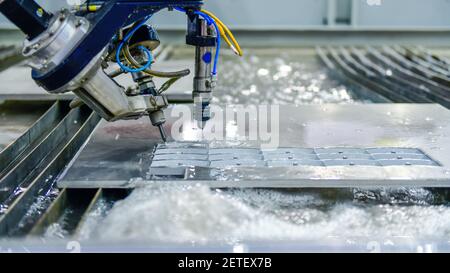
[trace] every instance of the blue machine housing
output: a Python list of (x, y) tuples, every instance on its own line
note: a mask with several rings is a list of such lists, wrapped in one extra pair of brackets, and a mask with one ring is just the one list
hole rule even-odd
[(200, 0), (163, 0), (110, 0), (105, 2), (100, 10), (95, 13), (89, 14), (86, 18), (90, 21), (91, 25), (89, 32), (73, 52), (60, 64), (49, 72), (42, 74), (35, 70), (32, 71), (32, 77), (37, 83), (48, 91), (56, 90), (64, 86), (79, 74), (99, 52), (109, 44), (116, 33), (118, 29), (142, 19), (148, 15), (156, 13), (165, 8), (181, 7), (187, 9), (199, 10), (204, 2)]

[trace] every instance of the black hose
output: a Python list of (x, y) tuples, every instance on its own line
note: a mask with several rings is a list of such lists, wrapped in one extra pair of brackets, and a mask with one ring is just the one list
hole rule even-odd
[(29, 40), (33, 39), (45, 31), (48, 27), (53, 15), (46, 11), (33, 0), (4, 0), (0, 2), (0, 12), (4, 15), (13, 23), (27, 35)]

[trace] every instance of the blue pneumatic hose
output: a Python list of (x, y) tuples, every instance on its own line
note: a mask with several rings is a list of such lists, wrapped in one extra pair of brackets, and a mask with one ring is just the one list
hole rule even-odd
[(138, 48), (144, 51), (147, 55), (148, 60), (146, 64), (143, 66), (139, 68), (134, 69), (127, 66), (122, 63), (120, 59), (120, 54), (123, 48), (123, 47), (140, 27), (144, 25), (151, 17), (151, 14), (143, 19), (141, 23), (140, 23), (130, 31), (128, 32), (126, 36), (120, 44), (116, 52), (116, 61), (122, 70), (126, 72), (133, 73), (140, 72), (150, 68), (151, 65), (153, 61), (153, 57), (151, 51), (146, 48), (143, 46), (139, 46)]
[[(217, 39), (217, 43), (215, 55), (213, 68), (212, 73), (213, 76), (217, 75), (217, 70), (219, 57), (220, 53), (221, 41), (221, 37), (220, 33), (219, 28), (215, 20), (208, 15), (200, 11), (195, 11), (194, 14), (196, 14), (200, 16), (205, 19), (208, 25), (213, 25), (216, 31)], [(181, 12), (186, 12), (184, 9), (177, 7), (174, 9)]]

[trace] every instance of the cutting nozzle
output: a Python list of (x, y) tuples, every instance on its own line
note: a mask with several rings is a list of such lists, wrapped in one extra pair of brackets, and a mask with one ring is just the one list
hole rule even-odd
[(163, 142), (167, 142), (167, 136), (164, 128), (162, 124), (161, 124), (157, 126), (160, 132), (161, 137), (163, 141)]
[(165, 143), (167, 140), (167, 136), (163, 126), (166, 121), (164, 114), (165, 113), (161, 110), (157, 110), (157, 111), (150, 112), (149, 115), (152, 125), (158, 127), (162, 139)]

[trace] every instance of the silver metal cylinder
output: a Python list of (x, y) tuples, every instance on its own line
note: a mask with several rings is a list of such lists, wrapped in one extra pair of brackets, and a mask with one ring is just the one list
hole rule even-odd
[(124, 93), (124, 89), (106, 75), (102, 69), (98, 69), (95, 74), (82, 84), (82, 88), (88, 92), (90, 96), (94, 98), (96, 102), (100, 102), (114, 117), (121, 117), (128, 114), (132, 110), (129, 104), (129, 101)]
[(163, 111), (161, 110), (157, 110), (159, 111), (154, 111), (149, 113), (149, 117), (153, 126), (157, 126), (165, 123), (166, 119)]
[(89, 21), (84, 18), (75, 16), (63, 10), (57, 15), (52, 23), (47, 30), (33, 40), (24, 42), (23, 55), (28, 58), (28, 65), (41, 73), (46, 73), (63, 62), (76, 46), (85, 36), (89, 29), (90, 25)]
[[(212, 96), (213, 87), (212, 67), (213, 57), (212, 53), (213, 49), (212, 47), (207, 47), (197, 46), (195, 53), (195, 72), (193, 92), (194, 106), (194, 117), (198, 122), (200, 127), (203, 128), (206, 121), (211, 118), (210, 103)], [(206, 37), (211, 35), (209, 32), (207, 23), (205, 20), (199, 19), (201, 27), (201, 35)]]
[[(212, 92), (212, 86), (211, 82), (212, 78), (211, 76), (212, 68), (212, 53), (213, 47), (205, 47), (197, 46), (195, 53), (195, 65), (194, 88), (194, 93)], [(200, 19), (201, 29), (201, 36), (209, 36), (208, 27), (206, 21)]]

